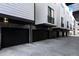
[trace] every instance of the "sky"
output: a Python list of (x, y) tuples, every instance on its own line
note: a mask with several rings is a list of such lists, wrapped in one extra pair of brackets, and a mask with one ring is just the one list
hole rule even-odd
[(73, 12), (73, 6), (71, 5), (69, 6), (67, 7), (69, 7), (69, 11), (72, 12)]

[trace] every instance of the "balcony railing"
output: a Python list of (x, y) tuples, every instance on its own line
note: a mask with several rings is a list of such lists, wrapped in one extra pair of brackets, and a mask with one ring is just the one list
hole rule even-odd
[(54, 24), (54, 18), (49, 16), (48, 17), (48, 22)]

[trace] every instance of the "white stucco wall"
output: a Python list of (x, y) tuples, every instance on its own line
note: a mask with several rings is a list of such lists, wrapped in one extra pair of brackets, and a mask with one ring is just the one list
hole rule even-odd
[(34, 3), (0, 3), (0, 13), (1, 13), (14, 16), (23, 18), (31, 20), (34, 20)]
[[(57, 26), (61, 28), (62, 28), (61, 26), (61, 17), (65, 18), (63, 19), (64, 27), (63, 28), (66, 29), (70, 30), (70, 24), (72, 24), (72, 31), (73, 29), (74, 21), (74, 17), (73, 16), (69, 11), (68, 7), (64, 4), (59, 3), (58, 5), (58, 9), (56, 9), (60, 11), (58, 11), (58, 15)], [(67, 20), (69, 23), (69, 28), (67, 28)]]
[(66, 24), (65, 14), (65, 10), (64, 6), (60, 3), (56, 4), (58, 5), (57, 14), (58, 14), (57, 17), (57, 27), (62, 28), (62, 27), (61, 26), (61, 17), (63, 17), (63, 19), (64, 27), (63, 28), (66, 28), (65, 26)]
[(60, 10), (60, 6), (61, 6), (59, 2), (57, 5), (57, 27), (61, 27), (61, 19)]
[(47, 4), (45, 3), (35, 3), (35, 24), (38, 24), (47, 23), (47, 12), (48, 14), (47, 8)]
[[(54, 8), (54, 15), (55, 21), (54, 25), (56, 25), (56, 8), (57, 8), (55, 4), (53, 3), (35, 3), (35, 12), (36, 10), (35, 15), (35, 22), (36, 26), (38, 24), (43, 24), (44, 23), (48, 24), (48, 6), (52, 8), (53, 10)], [(52, 23), (51, 24), (52, 26)]]
[[(68, 8), (65, 4), (59, 3), (36, 3), (35, 6), (36, 15), (35, 13), (36, 17), (35, 24), (37, 24), (48, 23), (48, 18), (47, 20), (48, 12), (48, 6), (50, 6), (53, 10), (54, 8), (54, 15), (56, 27), (64, 29), (66, 29), (70, 30), (70, 24), (72, 24), (72, 30), (73, 28), (74, 23), (73, 19), (74, 19), (72, 15), (70, 13)], [(61, 17), (63, 17), (63, 19), (64, 27), (61, 27)], [(67, 28), (67, 20), (69, 23), (69, 28)]]

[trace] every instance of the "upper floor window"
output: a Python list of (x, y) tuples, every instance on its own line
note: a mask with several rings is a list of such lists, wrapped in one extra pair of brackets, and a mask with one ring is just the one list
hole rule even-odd
[(48, 5), (48, 21), (49, 23), (53, 23), (54, 25), (54, 10), (50, 7)]
[(51, 9), (52, 8), (48, 7), (48, 16), (51, 16)]
[(55, 10), (51, 9), (51, 17), (54, 18), (54, 11)]
[(61, 27), (64, 27), (63, 18), (62, 16), (61, 19)]
[(67, 20), (67, 28), (69, 28), (69, 22)]
[(79, 27), (79, 22), (78, 25)]
[(72, 24), (70, 24), (70, 29), (72, 29)]

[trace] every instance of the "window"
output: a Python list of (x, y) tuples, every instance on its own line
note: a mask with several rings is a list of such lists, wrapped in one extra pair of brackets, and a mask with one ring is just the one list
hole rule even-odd
[(52, 8), (48, 7), (48, 15), (50, 18), (51, 14), (51, 9)]
[(79, 32), (79, 29), (77, 29), (78, 30)]
[(79, 27), (79, 22), (78, 25)]
[(64, 27), (63, 18), (62, 16), (61, 19), (61, 27)]
[(54, 18), (54, 11), (55, 10), (51, 9), (51, 17)]
[(69, 22), (67, 20), (67, 28), (69, 28)]
[(72, 29), (72, 24), (70, 24), (70, 29)]
[(50, 7), (48, 5), (48, 22), (54, 24), (54, 10)]

